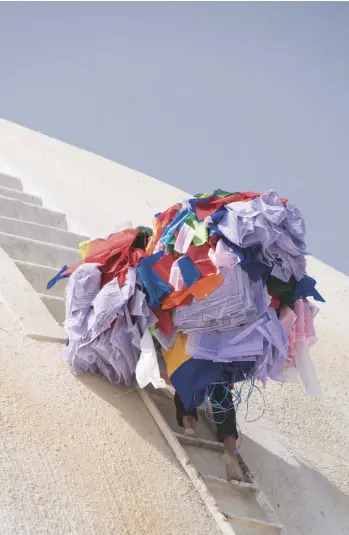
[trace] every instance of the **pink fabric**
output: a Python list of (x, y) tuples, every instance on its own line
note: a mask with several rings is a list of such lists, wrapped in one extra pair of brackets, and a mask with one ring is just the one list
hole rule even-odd
[(174, 289), (176, 291), (180, 291), (184, 289), (186, 287), (182, 276), (181, 271), (178, 265), (178, 260), (176, 260), (173, 264), (171, 269), (169, 282)]
[(175, 251), (182, 254), (186, 254), (187, 251), (195, 235), (195, 230), (185, 223), (184, 223), (178, 234), (175, 244), (175, 248), (174, 246)]
[(316, 335), (314, 325), (314, 318), (317, 311), (316, 307), (313, 307), (309, 302), (299, 298), (293, 305), (293, 310), (287, 306), (282, 306), (280, 313), (280, 322), (288, 334), (288, 355), (285, 362), (286, 368), (291, 367), (296, 367), (296, 359), (297, 347), (300, 342), (306, 342), (309, 347), (316, 342)]
[(295, 334), (296, 342), (304, 341), (304, 340), (308, 342), (308, 346), (314, 344), (316, 340), (316, 335), (314, 325), (314, 316), (313, 309), (308, 301), (300, 299), (293, 304), (293, 309), (297, 317), (295, 325)]

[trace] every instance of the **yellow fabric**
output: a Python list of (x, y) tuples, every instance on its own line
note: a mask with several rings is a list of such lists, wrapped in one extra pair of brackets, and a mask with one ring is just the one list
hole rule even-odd
[(85, 259), (88, 253), (88, 247), (91, 240), (86, 240), (88, 241), (81, 242), (79, 245), (80, 253), (83, 260)]
[(206, 198), (211, 196), (213, 194), (206, 193), (204, 194), (203, 194), (199, 197), (202, 198)]
[(175, 343), (173, 347), (167, 352), (163, 351), (163, 356), (167, 366), (167, 373), (169, 377), (185, 362), (191, 358), (190, 356), (185, 353), (185, 349), (187, 340), (187, 335), (180, 332), (177, 335)]

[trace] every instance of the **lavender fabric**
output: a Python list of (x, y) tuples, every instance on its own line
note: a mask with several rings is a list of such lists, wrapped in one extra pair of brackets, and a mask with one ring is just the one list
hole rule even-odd
[(250, 279), (245, 271), (238, 265), (222, 267), (221, 272), (223, 276), (223, 284), (208, 296), (198, 301), (193, 300), (192, 305), (178, 307), (174, 316), (174, 324), (176, 329), (186, 333), (211, 331), (216, 330), (223, 331), (228, 330), (245, 323), (254, 321), (264, 312), (268, 304), (267, 294), (261, 280), (255, 282)]
[(301, 212), (294, 206), (289, 204), (283, 205), (279, 196), (274, 190), (270, 190), (259, 197), (247, 202), (236, 202), (226, 205), (226, 211), (218, 226), (219, 231), (232, 243), (243, 248), (258, 244), (262, 244), (262, 262), (271, 267), (273, 275), (286, 282), (294, 275), (297, 281), (303, 277), (306, 265), (305, 256), (306, 252), (305, 237), (305, 224)]
[(255, 362), (252, 372), (254, 376), (265, 384), (268, 377), (276, 379), (280, 376), (287, 354), (288, 339), (287, 335), (278, 318), (274, 309), (268, 308), (257, 321), (223, 332), (219, 331), (211, 331), (189, 334), (186, 347), (186, 353), (196, 359), (226, 363), (251, 361)]
[(65, 359), (70, 363), (73, 373), (79, 374), (85, 372), (98, 373), (112, 383), (130, 386), (140, 354), (140, 344), (144, 331), (157, 321), (147, 304), (145, 295), (136, 283), (136, 272), (134, 268), (129, 269), (126, 282), (121, 289), (116, 278), (100, 289), (101, 275), (97, 264), (82, 264), (71, 276), (67, 287), (66, 302), (66, 321), (65, 326), (69, 340), (69, 344), (64, 354)]

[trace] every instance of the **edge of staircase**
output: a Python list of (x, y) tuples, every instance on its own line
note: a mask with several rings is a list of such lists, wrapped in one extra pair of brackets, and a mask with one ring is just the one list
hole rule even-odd
[(39, 295), (34, 289), (8, 254), (0, 246), (0, 262), (1, 266), (0, 275), (0, 298), (22, 321), (26, 336), (38, 340), (48, 341), (66, 344), (66, 338), (64, 330), (56, 321), (50, 313), (48, 309), (42, 301)]

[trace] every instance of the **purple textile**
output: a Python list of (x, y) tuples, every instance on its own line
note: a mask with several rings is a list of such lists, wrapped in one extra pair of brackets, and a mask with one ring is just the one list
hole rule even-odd
[(195, 359), (208, 360), (216, 362), (229, 362), (256, 361), (252, 372), (255, 377), (265, 383), (268, 377), (276, 379), (280, 374), (287, 356), (288, 341), (286, 333), (279, 321), (274, 309), (269, 308), (256, 322), (223, 332), (215, 331), (200, 333), (193, 333), (189, 335), (185, 351)]
[(148, 307), (144, 293), (140, 290), (136, 283), (136, 272), (134, 268), (129, 269), (126, 281), (123, 287), (119, 287), (117, 279), (113, 280), (100, 289), (101, 275), (97, 264), (82, 264), (71, 276), (67, 287), (66, 306), (66, 327), (69, 343), (64, 354), (65, 359), (70, 363), (73, 373), (79, 374), (85, 372), (98, 373), (110, 382), (116, 384), (124, 384), (130, 387), (140, 354), (140, 344), (144, 331), (157, 321)]
[(198, 301), (193, 300), (192, 304), (188, 306), (182, 306), (177, 308), (174, 316), (174, 324), (177, 330), (187, 333), (210, 331), (214, 330), (221, 331), (229, 330), (239, 325), (254, 321), (266, 310), (268, 298), (264, 287), (261, 280), (255, 282), (250, 279), (245, 271), (244, 272), (239, 264), (229, 267), (224, 267), (220, 270), (223, 276), (223, 284), (208, 296)]
[(287, 282), (293, 274), (298, 281), (303, 277), (306, 263), (304, 255), (306, 254), (305, 235), (305, 225), (303, 217), (300, 211), (291, 204), (283, 205), (278, 195), (274, 190), (270, 190), (259, 197), (247, 202), (237, 202), (226, 205), (226, 211), (218, 226), (219, 231), (232, 243), (244, 248), (258, 244), (262, 244), (263, 261), (273, 269), (271, 274), (286, 282)]

